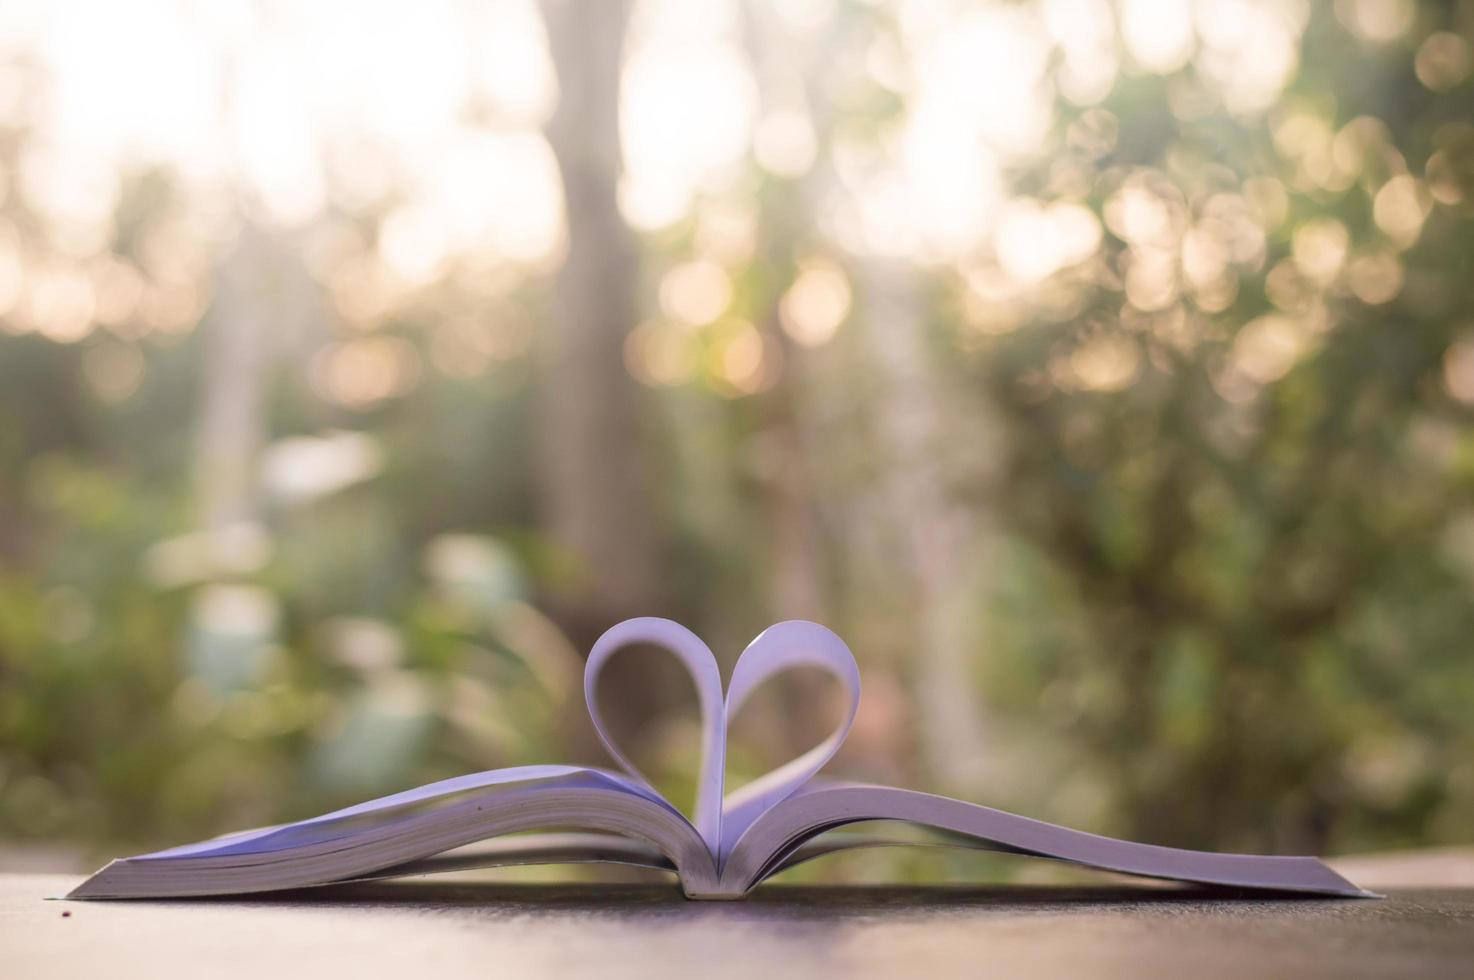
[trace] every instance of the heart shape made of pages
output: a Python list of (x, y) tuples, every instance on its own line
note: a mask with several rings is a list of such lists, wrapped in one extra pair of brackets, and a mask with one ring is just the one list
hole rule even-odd
[[(724, 696), (718, 663), (707, 645), (690, 630), (668, 619), (645, 617), (624, 621), (606, 631), (592, 647), (585, 669), (584, 692), (590, 718), (603, 744), (625, 773), (650, 792), (665, 799), (622, 752), (606, 729), (596, 701), (597, 680), (609, 659), (622, 648), (639, 643), (654, 644), (672, 653), (690, 675), (696, 690), (702, 730), (699, 776), (693, 824), (714, 855), (723, 861), (743, 832), (765, 811), (797, 790), (830, 760), (849, 733), (859, 705), (860, 674), (851, 650), (835, 633), (816, 623), (797, 620), (778, 623), (761, 632), (741, 653)], [(799, 666), (817, 667), (838, 680), (844, 691), (845, 714), (830, 735), (809, 750), (724, 797), (726, 747), (729, 722), (754, 691), (775, 674)]]

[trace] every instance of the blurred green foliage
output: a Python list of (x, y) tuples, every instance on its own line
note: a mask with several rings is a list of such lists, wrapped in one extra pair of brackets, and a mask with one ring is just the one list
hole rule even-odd
[[(1452, 365), (1474, 314), (1474, 224), (1469, 221), (1467, 156), (1445, 207), (1427, 200), (1415, 240), (1400, 246), (1382, 194), (1398, 172), (1438, 172), (1441, 154), (1468, 152), (1474, 99), (1467, 85), (1445, 95), (1421, 83), (1404, 48), (1348, 50), (1346, 33), (1324, 7), (1306, 31), (1301, 72), (1285, 94), (1276, 128), (1250, 126), (1219, 113), (1179, 119), (1170, 82), (1121, 86), (1101, 105), (1122, 122), (1113, 147), (1087, 161), (1095, 171), (1091, 204), (1109, 217), (1110, 199), (1139, 180), (1159, 182), (1166, 201), (1202, 228), (1239, 188), (1277, 188), (1260, 271), (1241, 273), (1232, 300), (1209, 312), (1122, 310), (1116, 282), (1090, 284), (1070, 317), (1037, 318), (978, 347), (972, 360), (976, 374), (1000, 399), (1017, 439), (1006, 510), (1022, 575), (1006, 584), (991, 642), (1014, 653), (995, 662), (990, 684), (1072, 733), (1082, 765), (1109, 784), (1134, 833), (1178, 845), (1217, 836), (1227, 846), (1336, 850), (1466, 839), (1474, 792), (1471, 782), (1474, 626), (1468, 526), (1474, 495), (1474, 429)], [(1351, 271), (1320, 284), (1304, 281), (1315, 230), (1329, 228)], [(1392, 298), (1357, 276), (1356, 255), (1396, 254), (1402, 287)], [(1305, 336), (1283, 339), (1297, 354), (1255, 362), (1262, 337), (1298, 320)], [(1298, 142), (1293, 114), (1307, 106), (1325, 114), (1325, 134)], [(1130, 281), (1129, 244), (1116, 237), (1104, 247)], [(1073, 370), (1104, 372), (1103, 385), (1055, 384)], [(1344, 175), (1316, 170), (1315, 154), (1345, 155)], [(1109, 376), (1116, 360), (1131, 364), (1129, 385)], [(1441, 12), (1429, 6), (1420, 21), (1434, 27)]]
[[(983, 801), (1169, 845), (1328, 851), (1466, 840), (1474, 809), (1474, 96), (1470, 4), (1384, 4), (1407, 23), (1374, 45), (1363, 35), (1391, 30), (1370, 3), (1308, 4), (1292, 80), (1263, 111), (1235, 112), (1213, 100), (1198, 64), (1158, 72), (1130, 69), (1084, 106), (1059, 96), (1044, 144), (1005, 172), (1025, 243), (909, 270), (917, 322), (888, 326), (921, 334), (926, 390), (944, 407), (927, 449), (946, 495), (991, 529), (979, 586), (957, 568), (969, 648), (964, 697), (1004, 738), (955, 752), (1008, 757)], [(159, 296), (150, 331), (114, 324), (54, 338), (13, 312), (0, 333), (0, 837), (165, 842), (291, 817), (473, 768), (559, 759), (575, 748), (579, 628), (543, 611), (622, 572), (578, 567), (541, 525), (536, 399), (542, 364), (528, 346), (548, 317), (549, 283), (532, 274), (488, 298), (458, 266), (363, 336), (362, 324), (289, 333), (260, 377), (259, 445), (247, 445), (249, 521), (211, 521), (207, 485), (222, 465), (200, 435), (224, 363), (209, 346), (243, 296), (216, 285), (196, 310), (152, 264), (150, 238), (176, 217), (169, 172), (129, 174), (105, 250)], [(800, 582), (859, 654), (869, 686), (850, 768), (919, 784), (943, 778), (914, 735), (928, 721), (915, 693), (929, 668), (911, 629), (924, 612), (895, 543), (904, 508), (870, 499), (900, 469), (877, 432), (910, 410), (883, 381), (888, 353), (863, 340), (887, 266), (816, 240), (814, 178), (752, 169), (742, 188), (759, 241), (753, 255), (727, 264), (717, 313), (678, 324), (653, 270), (677, 267), (700, 295), (703, 226), (692, 220), (642, 239), (644, 321), (633, 330), (628, 369), (647, 384), (648, 450), (666, 562), (661, 598), (719, 650), (794, 608), (783, 591)], [(815, 125), (819, 144), (884, 138), (906, 98), (874, 83)], [(311, 264), (315, 229), (374, 248), (384, 212), (335, 210), (306, 233), (268, 241), (269, 260)], [(754, 771), (808, 735), (811, 711), (787, 701), (736, 760)], [(47, 232), (22, 193), (4, 195), (0, 242), (39, 254)], [(890, 8), (840, 3), (836, 36), (890, 38), (900, 30)], [(689, 785), (682, 729), (639, 718), (656, 736), (654, 770)], [(0, 123), (0, 175), (20, 171), (32, 126)], [(374, 290), (342, 256), (319, 292)], [(492, 354), (456, 324), (483, 309), (496, 325)], [(822, 557), (796, 574), (783, 561), (797, 537)]]

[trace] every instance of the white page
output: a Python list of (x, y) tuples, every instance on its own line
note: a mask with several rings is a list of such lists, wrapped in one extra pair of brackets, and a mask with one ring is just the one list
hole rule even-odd
[[(701, 721), (702, 743), (695, 825), (716, 856), (723, 856), (761, 813), (800, 788), (832, 758), (851, 728), (859, 704), (860, 682), (858, 667), (850, 649), (834, 632), (814, 622), (788, 621), (771, 626), (751, 642), (738, 659), (724, 699), (718, 665), (708, 646), (689, 630), (670, 620), (648, 617), (623, 622), (605, 632), (595, 644), (586, 664), (584, 689), (590, 717), (607, 750), (627, 773), (652, 793), (657, 791), (620, 750), (605, 728), (596, 697), (598, 679), (608, 660), (621, 648), (636, 643), (649, 643), (665, 648), (676, 656), (696, 686)], [(843, 692), (844, 713), (834, 732), (813, 748), (722, 799), (728, 724), (755, 690), (779, 672), (802, 665), (821, 669), (839, 681)]]
[(735, 849), (724, 873), (731, 886), (749, 887), (770, 870), (784, 865), (787, 854), (826, 830), (870, 820), (895, 820), (959, 835), (1001, 849), (1135, 875), (1220, 885), (1360, 897), (1371, 896), (1313, 857), (1252, 855), (1197, 851), (1120, 840), (1060, 826), (963, 801), (891, 787), (841, 783), (808, 784), (761, 817)]
[(647, 643), (659, 646), (674, 654), (690, 676), (697, 693), (702, 739), (696, 803), (693, 823), (714, 856), (718, 853), (722, 835), (722, 788), (725, 763), (726, 731), (721, 679), (718, 665), (708, 646), (690, 630), (670, 620), (653, 617), (643, 617), (625, 621), (606, 631), (596, 642), (587, 660), (584, 678), (584, 691), (588, 713), (599, 737), (613, 758), (639, 785), (663, 800), (650, 782), (620, 750), (605, 726), (597, 702), (597, 681), (607, 661), (621, 648), (635, 643)]
[(774, 675), (791, 668), (805, 666), (821, 669), (837, 680), (843, 691), (844, 714), (836, 728), (823, 741), (798, 757), (747, 784), (724, 799), (720, 857), (724, 859), (738, 839), (762, 813), (796, 791), (828, 763), (848, 735), (858, 709), (860, 694), (860, 678), (857, 664), (848, 646), (833, 632), (818, 624), (805, 621), (788, 621), (771, 626), (750, 643), (737, 662), (727, 693), (722, 729), (724, 738), (730, 722), (753, 692)]

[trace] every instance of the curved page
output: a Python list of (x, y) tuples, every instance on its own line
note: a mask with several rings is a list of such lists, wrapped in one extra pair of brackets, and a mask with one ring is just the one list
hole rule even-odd
[(732, 720), (752, 693), (773, 676), (791, 668), (805, 666), (821, 669), (842, 686), (844, 713), (832, 733), (813, 748), (726, 796), (722, 809), (720, 858), (724, 860), (735, 844), (762, 813), (797, 791), (833, 757), (850, 731), (858, 709), (860, 694), (859, 668), (848, 646), (833, 631), (809, 621), (788, 621), (774, 625), (758, 636), (743, 652), (736, 665), (727, 691), (721, 732), (724, 739)]
[(620, 748), (605, 726), (597, 698), (597, 681), (609, 659), (622, 648), (637, 643), (654, 644), (673, 654), (689, 675), (697, 693), (702, 739), (696, 803), (692, 822), (713, 856), (717, 854), (722, 834), (722, 785), (725, 762), (726, 737), (721, 676), (715, 659), (708, 646), (688, 629), (670, 620), (654, 617), (641, 617), (621, 622), (601, 635), (591, 650), (585, 666), (584, 685), (586, 707), (596, 733), (612, 757), (637, 785), (657, 799), (665, 800)]
[(965, 836), (1002, 850), (1067, 861), (1112, 872), (1214, 885), (1343, 896), (1372, 897), (1315, 858), (1212, 853), (1137, 843), (1082, 832), (978, 805), (918, 792), (877, 786), (832, 784), (803, 788), (759, 818), (734, 848), (723, 872), (723, 890), (751, 887), (794, 855), (798, 848), (826, 830), (868, 820), (899, 820)]

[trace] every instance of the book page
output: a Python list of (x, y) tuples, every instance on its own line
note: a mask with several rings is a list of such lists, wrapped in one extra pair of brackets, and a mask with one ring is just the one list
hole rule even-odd
[(962, 836), (999, 850), (1066, 861), (1108, 871), (1198, 883), (1355, 897), (1371, 896), (1313, 857), (1249, 855), (1198, 851), (1114, 839), (940, 796), (889, 787), (842, 783), (807, 785), (761, 817), (734, 850), (723, 876), (742, 877), (746, 888), (783, 865), (810, 840), (837, 827), (875, 820), (896, 820)]
[(471, 792), (499, 788), (525, 788), (562, 781), (590, 772), (597, 773), (632, 793), (665, 805), (662, 799), (618, 774), (572, 766), (554, 765), (534, 765), (493, 770), (450, 778), (296, 822), (237, 832), (208, 840), (138, 856), (137, 861), (199, 857), (241, 856), (279, 851), (345, 837), (401, 819), (408, 813), (418, 812), (458, 800)]
[(597, 701), (597, 681), (606, 663), (620, 648), (639, 643), (649, 643), (663, 648), (673, 654), (686, 670), (696, 689), (702, 733), (696, 804), (692, 822), (713, 855), (717, 854), (721, 839), (722, 795), (726, 740), (722, 684), (718, 665), (708, 646), (690, 630), (670, 620), (653, 617), (643, 617), (625, 621), (606, 631), (592, 648), (585, 667), (584, 690), (588, 713), (597, 733), (607, 750), (625, 772), (643, 788), (663, 800), (651, 783), (622, 752), (605, 726)]
[(797, 791), (831, 759), (849, 733), (859, 706), (860, 678), (857, 663), (847, 645), (835, 633), (818, 624), (805, 621), (788, 621), (771, 626), (750, 643), (737, 662), (728, 690), (722, 726), (724, 739), (728, 725), (752, 693), (770, 678), (787, 669), (800, 666), (815, 667), (829, 674), (842, 686), (844, 715), (830, 735), (810, 750), (731, 793), (723, 803), (720, 856), (724, 858), (748, 827), (766, 810)]

